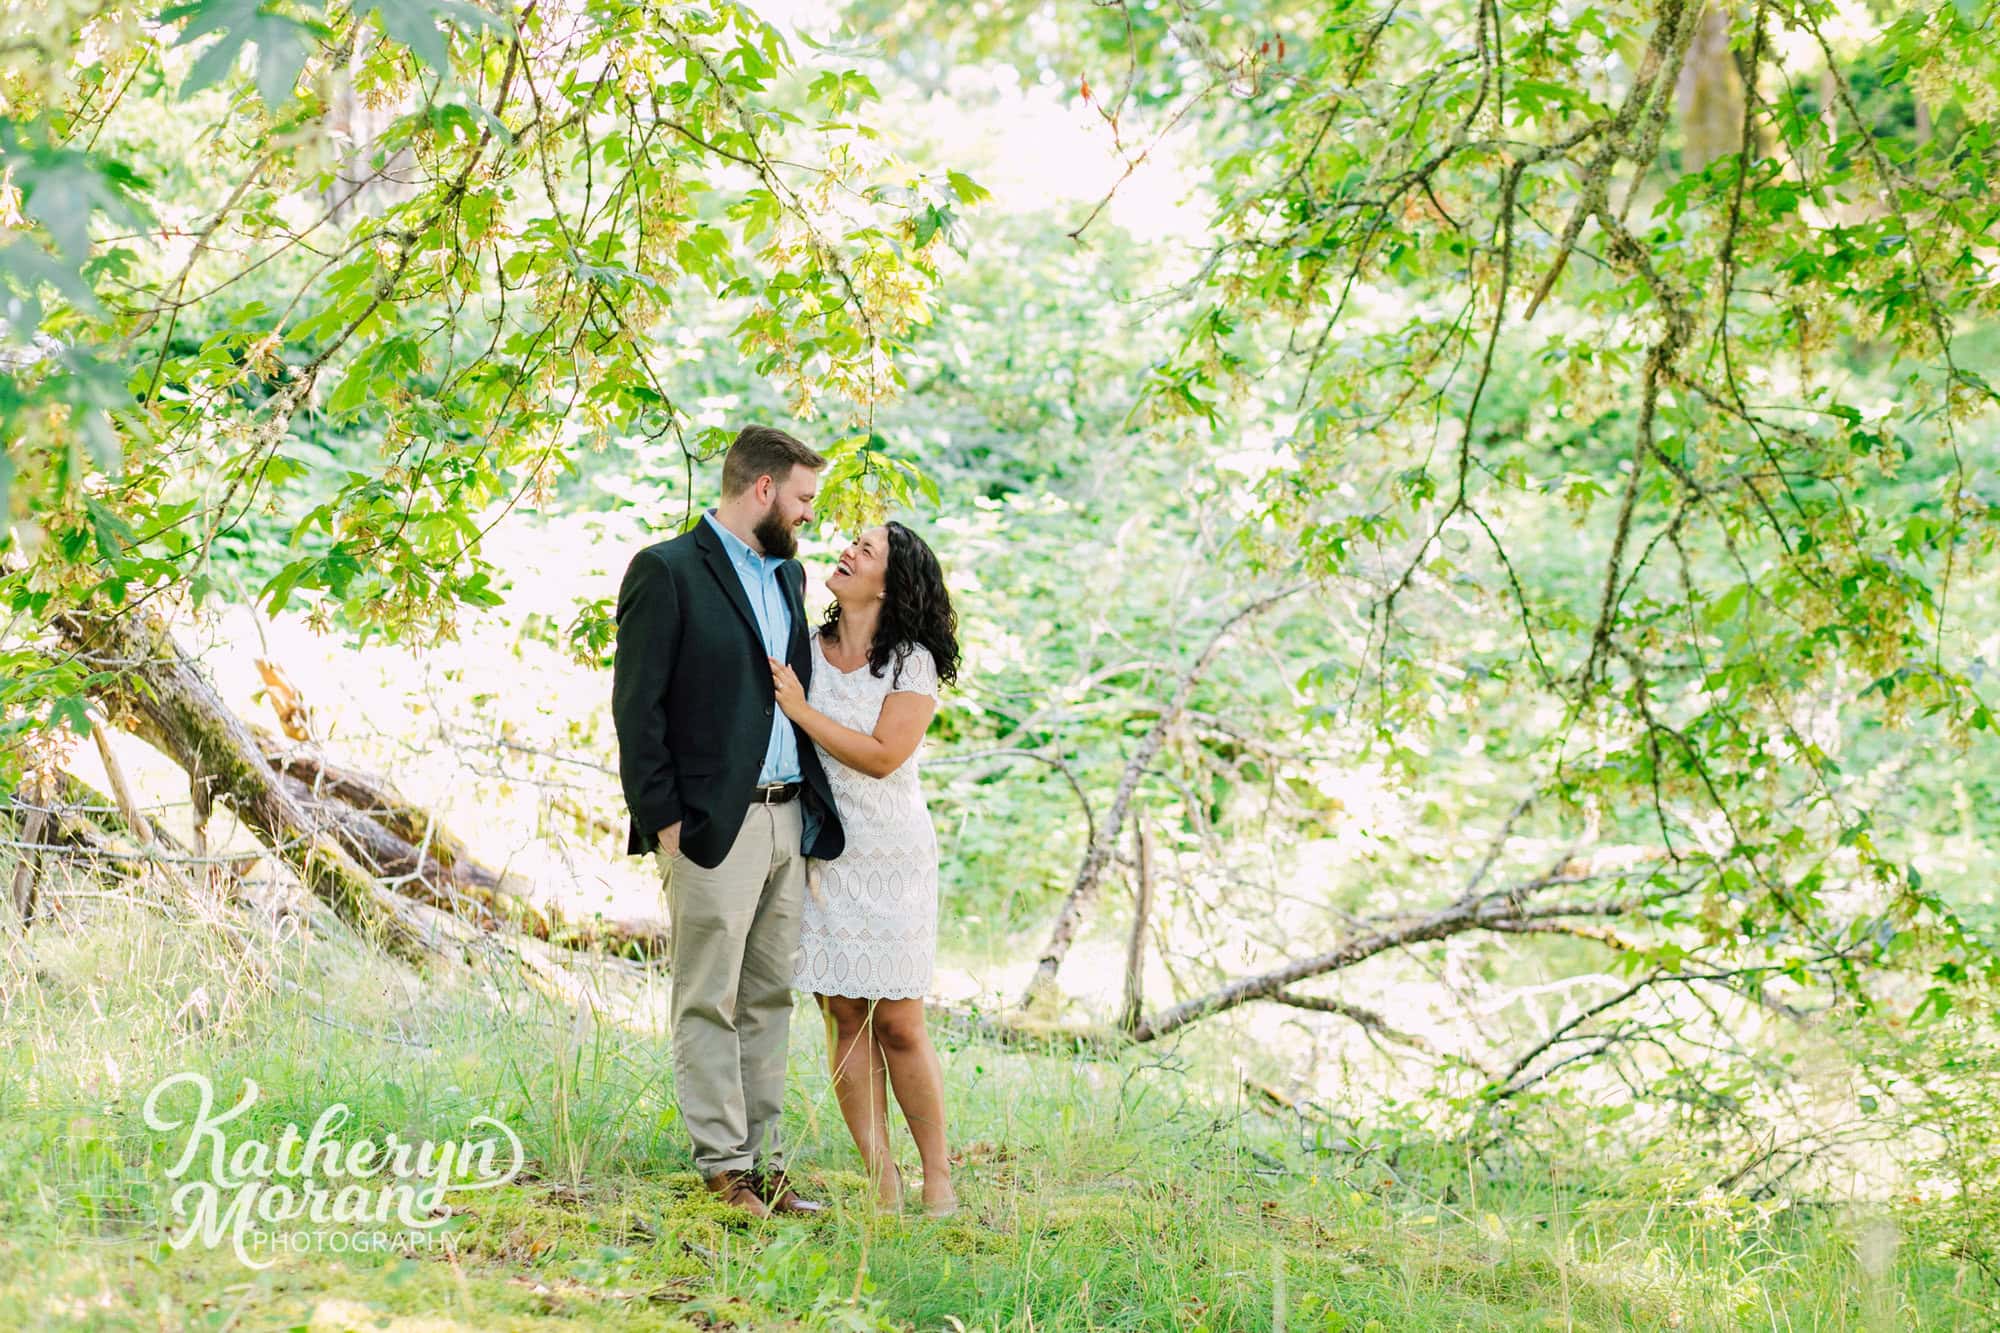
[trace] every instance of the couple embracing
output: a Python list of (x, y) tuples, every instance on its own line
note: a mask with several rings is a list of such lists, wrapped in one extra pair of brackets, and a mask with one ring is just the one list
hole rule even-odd
[(887, 1090), (892, 1085), (922, 1158), (924, 1207), (939, 1216), (956, 1208), (946, 1149), (941, 1066), (924, 1024), (937, 927), (937, 843), (919, 785), (916, 750), (958, 661), (955, 619), (935, 554), (916, 534), (897, 522), (866, 528), (852, 539), (826, 583), (834, 601), (819, 627), (807, 625), (795, 531), (811, 520), (823, 457), (784, 431), (752, 425), (738, 435), (722, 462), (722, 501), (679, 537), (642, 549), (630, 563), (618, 598), (613, 704), (632, 853), (655, 856), (672, 925), (671, 1052), (680, 1107), (706, 1187), (724, 1201), (759, 1217), (820, 1211), (788, 1181), (779, 1134), (794, 988), (813, 993), (825, 1017), (835, 1096), (882, 1204), (899, 1208), (903, 1185), (888, 1141)]

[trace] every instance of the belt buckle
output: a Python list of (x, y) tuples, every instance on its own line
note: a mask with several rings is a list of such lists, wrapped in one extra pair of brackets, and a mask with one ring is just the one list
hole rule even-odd
[(783, 784), (768, 784), (759, 788), (760, 802), (766, 806), (776, 803), (775, 799), (783, 790)]

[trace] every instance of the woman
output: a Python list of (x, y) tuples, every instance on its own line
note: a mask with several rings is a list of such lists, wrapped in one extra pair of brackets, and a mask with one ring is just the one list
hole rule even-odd
[(794, 987), (814, 993), (829, 1023), (829, 1053), (837, 1100), (883, 1206), (900, 1208), (903, 1185), (890, 1148), (885, 1083), (892, 1085), (923, 1160), (923, 1204), (933, 1216), (947, 1215), (957, 1207), (946, 1150), (941, 1065), (927, 1032), (924, 1003), (932, 978), (937, 918), (937, 854), (934, 833), (919, 783), (916, 752), (936, 707), (938, 684), (954, 682), (958, 665), (956, 622), (936, 556), (907, 526), (891, 522), (864, 530), (846, 550), (826, 584), (836, 600), (814, 638), (810, 699), (789, 667), (771, 660), (779, 707), (812, 739), (825, 767), (846, 835), (846, 849), (838, 859), (814, 863), (819, 885), (806, 900)]

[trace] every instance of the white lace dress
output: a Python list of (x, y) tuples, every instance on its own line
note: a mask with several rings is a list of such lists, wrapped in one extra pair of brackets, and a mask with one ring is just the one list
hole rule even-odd
[[(928, 994), (933, 974), (938, 914), (938, 862), (934, 831), (919, 781), (918, 749), (887, 777), (873, 778), (848, 767), (817, 746), (845, 833), (845, 850), (838, 858), (816, 862), (818, 885), (806, 894), (794, 984), (800, 991), (859, 998), (920, 998)], [(815, 632), (809, 703), (833, 721), (864, 734), (873, 733), (883, 701), (892, 692), (914, 692), (936, 697), (939, 685), (933, 659), (924, 647), (912, 646), (899, 668), (894, 658), (879, 678), (865, 662), (853, 672), (840, 672), (827, 662)]]

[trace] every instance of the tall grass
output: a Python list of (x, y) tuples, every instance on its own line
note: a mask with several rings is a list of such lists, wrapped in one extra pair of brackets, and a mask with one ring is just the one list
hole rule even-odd
[[(805, 1185), (834, 1206), (814, 1223), (749, 1223), (705, 1198), (693, 1174), (673, 1100), (666, 1036), (651, 1022), (617, 1022), (547, 997), (498, 963), (477, 958), (418, 976), (359, 947), (324, 917), (73, 881), (51, 887), (66, 913), (7, 943), (0, 980), (0, 1328), (797, 1328), (811, 1329), (1938, 1329), (1991, 1327), (1976, 1275), (1947, 1257), (1902, 1246), (1886, 1216), (1855, 1207), (1753, 1202), (1696, 1189), (1666, 1165), (1519, 1168), (1500, 1173), (1445, 1146), (1406, 1138), (1393, 1153), (1264, 1109), (1197, 1048), (1114, 1060), (966, 1045), (945, 1051), (962, 1214), (943, 1222), (876, 1212), (830, 1093), (817, 1020), (800, 1009), (786, 1126)], [(262, 1094), (230, 1141), (306, 1126), (334, 1101), (351, 1111), (342, 1137), (456, 1138), (476, 1114), (498, 1116), (523, 1140), (530, 1169), (506, 1189), (467, 1197), (444, 1248), (397, 1253), (286, 1252), (260, 1273), (221, 1250), (167, 1248), (170, 1145), (138, 1112), (153, 1083), (182, 1069), (206, 1073), (227, 1099), (252, 1078)], [(660, 1012), (664, 980), (645, 980), (624, 997), (631, 1014)]]

